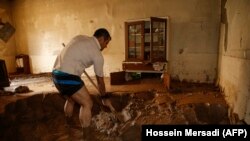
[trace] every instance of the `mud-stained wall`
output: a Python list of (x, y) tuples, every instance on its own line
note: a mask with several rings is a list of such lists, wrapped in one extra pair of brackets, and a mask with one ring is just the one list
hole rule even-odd
[(93, 1), (85, 0), (73, 0), (69, 1), (55, 0), (44, 1), (36, 0), (16, 0), (12, 3), (13, 13), (13, 17), (17, 31), (16, 32), (16, 38), (17, 52), (30, 55), (32, 72), (37, 73), (51, 71), (52, 66), (56, 56), (62, 48), (62, 43), (67, 43), (71, 38), (77, 34), (83, 34), (92, 35), (95, 29), (101, 27), (105, 27), (111, 32), (112, 40), (109, 45), (108, 49), (104, 50), (105, 64), (105, 75), (109, 77), (109, 73), (122, 70), (122, 63), (125, 59), (125, 39), (124, 22), (128, 20), (144, 19), (152, 16), (161, 17), (169, 16), (170, 20), (170, 45), (168, 50), (169, 70), (172, 76), (181, 80), (208, 82), (213, 82), (216, 76), (217, 65), (218, 41), (219, 34), (220, 4), (220, 0), (193, 0), (189, 1), (183, 0), (128, 0), (124, 1), (110, 0), (97, 0)]
[[(7, 42), (6, 42), (1, 39), (0, 40), (0, 59), (5, 60), (5, 62), (8, 72), (14, 72), (16, 71), (15, 60), (16, 51), (15, 40), (15, 34), (11, 36)], [(4, 0), (2, 1), (0, 1), (0, 18), (3, 23), (10, 22), (8, 23), (12, 24), (11, 12), (10, 3)]]
[(231, 0), (225, 0), (222, 6), (222, 16), (220, 41), (219, 62), (218, 81), (225, 93), (227, 101), (232, 109), (231, 113), (236, 113), (242, 121), (243, 118), (249, 125), (250, 121), (250, 72), (250, 26), (250, 16), (249, 12), (250, 6), (250, 0), (241, 0), (237, 1)]
[(171, 76), (177, 79), (190, 81), (201, 82), (213, 82), (216, 77), (217, 67), (216, 62), (218, 58), (217, 54), (218, 50), (219, 25), (220, 11), (220, 1), (202, 1), (204, 0), (190, 3), (190, 1), (183, 1), (177, 5), (174, 5), (173, 13), (174, 17), (172, 17), (171, 28), (170, 53), (169, 51), (170, 59), (170, 63), (169, 67)]

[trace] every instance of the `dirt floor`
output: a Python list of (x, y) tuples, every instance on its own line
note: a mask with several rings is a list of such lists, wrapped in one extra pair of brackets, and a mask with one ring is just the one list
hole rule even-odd
[(93, 116), (91, 125), (88, 129), (82, 130), (78, 119), (79, 105), (75, 105), (74, 113), (72, 118), (66, 119), (63, 112), (63, 108), (65, 99), (59, 95), (51, 80), (50, 74), (41, 74), (37, 75), (10, 76), (11, 86), (0, 90), (0, 141), (29, 141), (33, 140), (42, 141), (79, 141), (83, 140), (100, 141), (122, 141), (141, 140), (141, 125), (147, 124), (182, 125), (188, 125), (197, 124), (201, 125), (214, 124), (231, 124), (228, 115), (228, 107), (219, 88), (211, 84), (201, 84), (171, 81), (169, 90), (163, 86), (163, 83), (160, 77), (147, 77), (127, 82), (123, 85), (110, 85), (109, 77), (105, 79), (107, 90), (110, 94), (110, 99), (117, 113), (113, 113), (106, 107), (101, 105), (97, 97), (97, 92), (90, 82), (84, 76), (83, 79), (92, 96), (94, 103), (92, 110)]

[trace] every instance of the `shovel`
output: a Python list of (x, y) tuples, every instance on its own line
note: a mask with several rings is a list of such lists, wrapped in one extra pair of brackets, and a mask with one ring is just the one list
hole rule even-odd
[[(118, 113), (115, 109), (111, 103), (111, 101), (110, 100), (106, 100), (105, 103), (105, 105), (103, 104), (105, 106), (107, 106), (113, 114), (117, 117), (120, 122), (123, 122), (124, 120), (124, 119), (123, 115), (119, 114)], [(99, 98), (101, 95), (101, 94), (97, 86), (90, 77), (86, 71), (84, 71), (84, 73), (92, 84), (96, 89), (98, 92)]]

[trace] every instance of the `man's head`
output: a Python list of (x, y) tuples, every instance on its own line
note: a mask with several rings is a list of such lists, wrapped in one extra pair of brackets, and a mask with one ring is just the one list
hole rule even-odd
[(94, 35), (97, 39), (99, 41), (101, 48), (101, 52), (105, 47), (106, 49), (107, 45), (111, 39), (111, 37), (108, 31), (104, 28), (100, 28), (96, 30), (94, 34)]

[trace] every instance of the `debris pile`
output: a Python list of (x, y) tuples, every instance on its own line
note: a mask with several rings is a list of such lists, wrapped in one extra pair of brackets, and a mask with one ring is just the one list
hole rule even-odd
[(106, 134), (111, 135), (109, 134), (113, 133), (117, 131), (118, 124), (117, 122), (118, 122), (114, 114), (113, 113), (109, 113), (101, 111), (98, 115), (94, 116), (92, 119), (93, 123), (92, 121), (94, 127), (99, 131)]
[[(182, 89), (181, 93), (171, 93), (161, 92), (153, 90), (145, 91), (126, 93), (113, 93), (110, 98), (111, 102), (115, 109), (123, 118), (123, 120), (118, 120), (117, 115), (101, 107), (100, 103), (94, 102), (92, 110), (93, 116), (91, 126), (88, 128), (89, 132), (88, 137), (94, 141), (106, 141), (110, 140), (114, 141), (129, 140), (141, 141), (140, 134), (141, 125), (146, 124), (183, 124), (227, 124), (229, 123), (227, 115), (228, 107), (225, 105), (218, 102), (223, 97), (214, 97), (213, 94), (219, 92), (207, 91), (205, 96), (202, 92), (195, 92), (189, 91), (184, 93)], [(79, 110), (80, 106), (75, 106), (72, 121), (65, 129), (65, 123), (67, 123), (64, 116), (63, 108), (65, 101), (57, 94), (50, 94), (36, 95), (8, 104), (5, 108), (5, 112), (0, 115), (0, 135), (3, 141), (12, 140), (17, 140), (21, 138), (25, 141), (32, 140), (44, 140), (48, 141), (61, 140), (80, 140), (83, 135), (82, 130), (79, 126)], [(12, 136), (14, 133), (17, 137)], [(201, 96), (206, 98), (201, 99)]]

